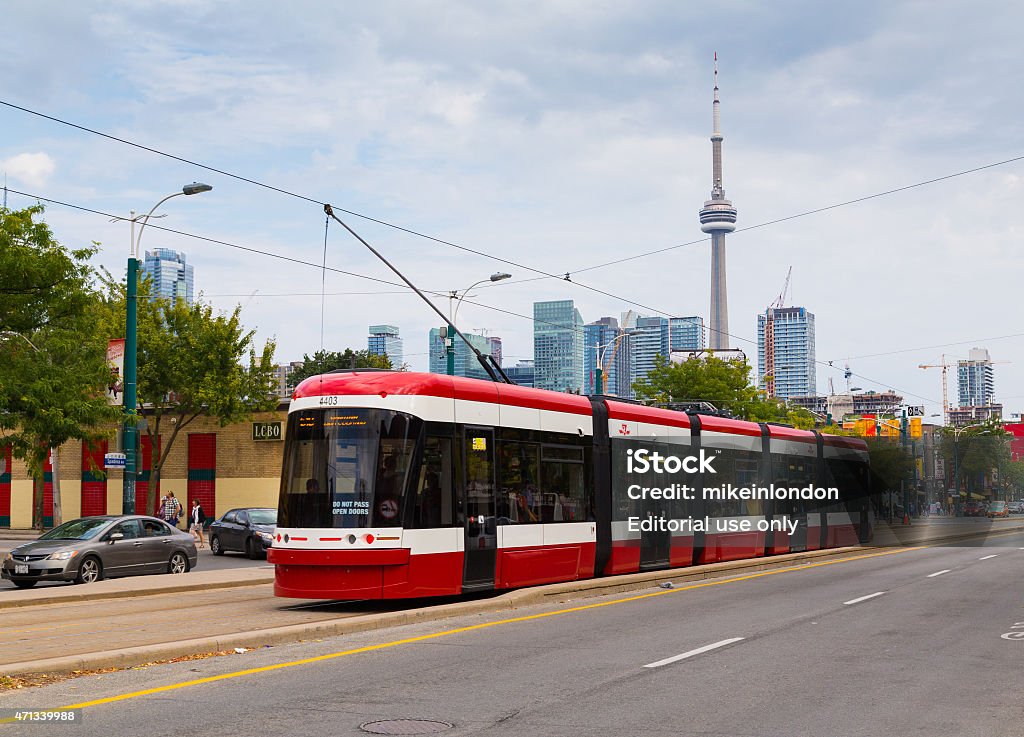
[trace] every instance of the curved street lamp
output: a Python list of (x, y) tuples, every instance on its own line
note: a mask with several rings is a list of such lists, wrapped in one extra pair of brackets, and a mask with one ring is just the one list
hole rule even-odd
[[(450, 321), (455, 327), (458, 310), (463, 300), (472, 289), (489, 281), (496, 282), (511, 278), (511, 274), (499, 272), (493, 274), (488, 278), (475, 282), (463, 291), (459, 297), (459, 290), (453, 290), (449, 293), (450, 307)], [(453, 376), (455, 373), (455, 357), (454, 336), (448, 336), (449, 343), (446, 347), (447, 361), (447, 375)], [(453, 313), (451, 310), (451, 300), (456, 300)]]
[[(135, 514), (135, 490), (137, 471), (136, 407), (137, 401), (137, 289), (139, 262), (138, 257), (138, 245), (145, 227), (155, 211), (166, 201), (177, 196), (188, 196), (212, 190), (211, 185), (194, 182), (183, 187), (181, 191), (170, 194), (156, 203), (146, 216), (138, 217), (132, 213), (130, 254), (128, 261), (126, 300), (126, 321), (124, 383), (123, 397), (125, 410), (123, 429), (125, 464), (123, 479), (122, 514)], [(135, 232), (135, 224), (140, 219), (142, 223), (137, 238)]]
[(608, 343), (603, 345), (595, 345), (595, 348), (597, 361), (595, 369), (595, 393), (599, 395), (604, 395), (603, 359), (607, 349), (617, 344), (620, 340), (630, 337), (630, 333), (623, 332)]

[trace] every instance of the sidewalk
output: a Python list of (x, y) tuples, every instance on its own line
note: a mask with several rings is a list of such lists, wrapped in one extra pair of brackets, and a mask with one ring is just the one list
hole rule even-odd
[[(107, 599), (129, 598), (192, 591), (250, 586), (273, 583), (274, 571), (258, 568), (227, 568), (215, 570), (195, 570), (179, 575), (159, 574), (111, 579), (83, 585), (68, 584), (32, 589), (4, 590), (0, 596), (0, 609), (68, 603)], [(4, 585), (10, 586), (10, 582), (4, 581)]]

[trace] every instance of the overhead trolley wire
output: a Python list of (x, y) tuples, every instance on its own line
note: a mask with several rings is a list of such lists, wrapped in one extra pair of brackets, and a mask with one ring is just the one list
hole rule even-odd
[[(571, 279), (573, 273), (581, 273), (707, 241), (702, 239), (643, 253), (566, 273), (562, 276), (417, 231), (361, 213), (335, 206), (338, 211), (421, 238), (536, 273), (545, 278), (563, 280), (593, 292), (669, 317), (670, 313)], [(329, 205), (321, 200), (166, 152), (37, 111), (0, 99), (1, 105), (142, 150), (289, 196), (322, 206)], [(741, 228), (734, 232), (747, 231), (885, 196), (945, 180), (1023, 160), (1023, 155), (893, 189)], [(728, 337), (754, 345), (754, 340), (726, 333)], [(253, 249), (243, 249), (280, 258), (287, 258)], [(835, 367), (823, 361), (816, 361), (823, 366)], [(213, 242), (218, 241), (200, 236), (192, 236)]]

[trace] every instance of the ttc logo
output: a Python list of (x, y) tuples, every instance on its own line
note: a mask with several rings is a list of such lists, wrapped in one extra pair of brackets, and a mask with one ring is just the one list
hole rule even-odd
[(618, 433), (621, 435), (630, 435), (631, 433), (627, 423), (622, 423)]

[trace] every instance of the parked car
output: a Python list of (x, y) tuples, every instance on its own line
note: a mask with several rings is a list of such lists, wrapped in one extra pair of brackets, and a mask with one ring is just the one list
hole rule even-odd
[(981, 502), (973, 501), (969, 501), (965, 503), (963, 513), (965, 517), (976, 516), (985, 516), (986, 512), (986, 508)]
[(30, 588), (40, 581), (73, 581), (77, 583), (90, 583), (109, 577), (156, 573), (186, 573), (197, 564), (197, 553), (193, 535), (177, 529), (154, 517), (138, 515), (84, 517), (67, 522), (44, 534), (36, 540), (18, 546), (5, 554), (0, 569), (0, 577), (11, 580), (18, 588)]
[(228, 511), (218, 520), (211, 524), (209, 530), (210, 548), (214, 555), (222, 555), (227, 551), (243, 552), (248, 557), (254, 559), (266, 554), (266, 550), (272, 546), (274, 529), (277, 521), (277, 510), (269, 508), (237, 508)]
[(987, 510), (987, 515), (989, 518), (1002, 517), (1008, 517), (1009, 513), (1008, 504), (1004, 501), (990, 501)]
[(1010, 514), (1024, 514), (1024, 501), (1014, 501), (1008, 503), (1007, 507)]

